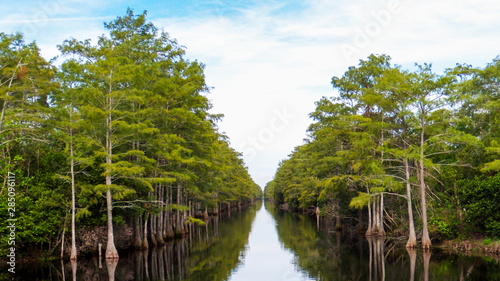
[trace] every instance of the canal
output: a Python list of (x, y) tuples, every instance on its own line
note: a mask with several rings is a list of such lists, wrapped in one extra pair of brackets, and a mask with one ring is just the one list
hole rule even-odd
[(228, 218), (214, 219), (184, 238), (169, 243), (164, 247), (144, 252), (122, 252), (118, 263), (111, 263), (95, 258), (79, 259), (78, 264), (64, 263), (53, 263), (21, 266), (16, 276), (18, 280), (140, 280), (203, 281), (251, 281), (357, 280), (500, 280), (500, 268), (499, 259), (494, 257), (469, 257), (444, 253), (436, 250), (431, 253), (425, 253), (419, 250), (407, 251), (403, 244), (387, 239), (367, 239), (362, 236), (351, 236), (316, 228), (316, 223), (311, 217), (285, 212), (270, 204), (259, 202), (240, 212), (232, 212)]

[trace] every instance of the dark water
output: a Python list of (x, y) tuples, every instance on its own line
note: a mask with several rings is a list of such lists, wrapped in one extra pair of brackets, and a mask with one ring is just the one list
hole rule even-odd
[[(48, 264), (23, 266), (17, 267), (16, 280), (147, 280), (198, 281), (241, 281), (250, 280), (255, 281), (352, 280), (500, 280), (500, 263), (494, 258), (467, 257), (447, 254), (436, 251), (429, 253), (418, 251), (407, 252), (401, 244), (379, 239), (367, 240), (363, 237), (347, 237), (337, 233), (321, 230), (317, 231), (315, 221), (308, 217), (284, 212), (271, 205), (258, 203), (241, 212), (233, 212), (230, 217), (210, 221), (206, 226), (198, 228), (186, 238), (172, 242), (164, 247), (146, 252), (133, 252), (121, 253), (118, 263), (107, 264), (97, 259), (79, 259), (78, 264), (56, 262)], [(12, 280), (13, 275), (5, 271), (0, 274), (0, 280)]]

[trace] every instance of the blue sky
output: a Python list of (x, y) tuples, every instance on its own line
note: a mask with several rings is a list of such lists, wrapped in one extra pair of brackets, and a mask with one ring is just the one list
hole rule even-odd
[(72, 37), (79, 39), (95, 38), (104, 33), (103, 23), (125, 14), (128, 6), (138, 13), (147, 10), (149, 20), (167, 32), (187, 49), (187, 57), (204, 63), (207, 82), (213, 89), (209, 95), (214, 105), (213, 112), (226, 114), (219, 128), (229, 136), (233, 147), (244, 153), (244, 159), (255, 181), (262, 186), (272, 178), (280, 160), (285, 158), (306, 136), (306, 129), (311, 121), (307, 115), (314, 110), (314, 102), (325, 96), (335, 95), (330, 84), (332, 76), (341, 76), (347, 69), (372, 53), (390, 55), (395, 63), (411, 69), (415, 63), (432, 63), (438, 72), (457, 63), (467, 63), (481, 67), (500, 54), (500, 6), (496, 0), (313, 0), (230, 1), (226, 0), (197, 1), (193, 0), (108, 1), (103, 0), (20, 0), (16, 1), (2, 1), (2, 17), (0, 21), (0, 32), (10, 33), (20, 31), (25, 34), (27, 41), (36, 41), (47, 59), (59, 55), (55, 46)]

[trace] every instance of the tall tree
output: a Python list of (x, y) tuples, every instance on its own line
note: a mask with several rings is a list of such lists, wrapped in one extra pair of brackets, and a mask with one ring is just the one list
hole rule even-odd
[(352, 109), (351, 118), (359, 120), (359, 129), (353, 127), (352, 133), (359, 135), (353, 141), (350, 150), (356, 155), (352, 165), (353, 170), (359, 177), (361, 185), (367, 188), (367, 193), (372, 193), (373, 200), (371, 200), (372, 207), (368, 208), (370, 221), (366, 235), (376, 234), (381, 236), (385, 235), (384, 224), (384, 193), (388, 186), (383, 165), (384, 159), (383, 150), (378, 149), (383, 146), (387, 133), (387, 124), (392, 115), (394, 97), (391, 91), (385, 91), (380, 86), (381, 80), (394, 68), (390, 63), (390, 57), (385, 55), (370, 55), (367, 60), (360, 60), (359, 67), (352, 67), (341, 77), (332, 77), (332, 86), (339, 91), (340, 102), (350, 105)]
[(483, 129), (481, 132), (481, 136), (486, 146), (487, 152), (489, 157), (488, 162), (484, 164), (482, 171), (486, 173), (496, 173), (500, 172), (500, 99), (500, 57), (497, 57), (483, 69), (475, 73), (473, 81), (474, 85), (472, 89), (474, 99), (470, 106), (477, 109), (474, 115), (480, 118)]
[[(55, 68), (41, 56), (38, 46), (34, 43), (26, 44), (21, 34), (8, 35), (0, 32), (0, 128), (1, 168), (12, 167), (11, 148), (21, 141), (35, 143), (43, 141), (46, 134), (43, 125), (48, 116), (48, 96), (57, 86), (54, 80)], [(1, 175), (6, 175), (8, 171), (4, 171)]]
[[(95, 146), (93, 156), (102, 160), (104, 183), (96, 186), (96, 190), (104, 192), (106, 197), (108, 228), (108, 239), (106, 251), (106, 258), (119, 258), (114, 242), (113, 223), (113, 193), (116, 198), (123, 198), (135, 191), (124, 185), (113, 183), (125, 178), (137, 178), (145, 169), (136, 160), (143, 159), (144, 153), (127, 145), (130, 141), (144, 126), (136, 124), (129, 117), (136, 113), (136, 108), (130, 105), (136, 103), (141, 93), (139, 89), (133, 87), (134, 72), (138, 67), (136, 63), (131, 57), (141, 52), (138, 45), (144, 33), (154, 38), (156, 30), (151, 24), (145, 24), (144, 17), (135, 17), (130, 9), (126, 17), (118, 19), (104, 26), (110, 31), (110, 37), (103, 36), (99, 38), (96, 46), (92, 46), (90, 40), (78, 41), (74, 39), (65, 41), (59, 48), (64, 55), (73, 56), (62, 66), (68, 77), (77, 83), (75, 87), (80, 93), (80, 111), (88, 126), (86, 134)], [(147, 44), (147, 39), (142, 42)], [(135, 44), (129, 42), (134, 40)]]
[[(431, 65), (418, 66), (418, 72), (414, 73), (412, 82), (413, 88), (411, 92), (413, 99), (413, 105), (416, 111), (415, 118), (415, 126), (419, 131), (419, 135), (418, 142), (415, 144), (418, 149), (417, 169), (419, 191), (421, 206), (422, 232), (422, 249), (431, 249), (431, 241), (429, 236), (427, 210), (427, 193), (428, 185), (426, 179), (429, 169), (437, 169), (428, 156), (427, 150), (431, 137), (436, 138), (436, 134), (429, 132), (433, 125), (442, 125), (445, 117), (446, 86), (448, 81), (447, 77), (439, 76), (432, 72)], [(437, 131), (442, 135), (444, 131)]]
[[(63, 68), (67, 80), (72, 81), (74, 91), (78, 91), (78, 111), (89, 126), (83, 133), (91, 139), (94, 146), (92, 154), (95, 159), (102, 161), (104, 184), (96, 186), (96, 190), (105, 192), (108, 218), (108, 243), (107, 258), (118, 257), (113, 242), (112, 208), (121, 203), (113, 203), (113, 199), (119, 199), (129, 196), (127, 204), (131, 204), (136, 208), (138, 216), (144, 216), (143, 224), (140, 217), (136, 219), (136, 233), (148, 233), (152, 244), (162, 244), (165, 238), (172, 238), (172, 233), (183, 234), (187, 231), (184, 221), (193, 213), (193, 201), (215, 206), (214, 190), (221, 189), (208, 179), (215, 174), (223, 178), (237, 170), (246, 181), (254, 183), (240, 169), (244, 166), (228, 148), (218, 149), (228, 144), (216, 131), (216, 123), (220, 116), (207, 113), (212, 105), (203, 94), (207, 92), (202, 64), (183, 59), (184, 50), (164, 32), (160, 32), (153, 24), (146, 21), (146, 12), (136, 16), (130, 8), (124, 16), (105, 24), (110, 36), (101, 36), (96, 45), (92, 45), (90, 40), (78, 41), (74, 39), (66, 41), (59, 47), (63, 54), (72, 57), (64, 63)], [(222, 171), (215, 166), (224, 155), (230, 155), (229, 171)], [(252, 193), (241, 192), (245, 200), (256, 195), (255, 188), (251, 186)], [(143, 204), (144, 198), (148, 198), (148, 208)], [(234, 192), (241, 184), (230, 187)]]
[(64, 151), (67, 156), (69, 164), (69, 177), (63, 176), (69, 182), (71, 189), (71, 241), (70, 260), (76, 260), (78, 255), (76, 244), (76, 202), (77, 196), (76, 189), (77, 185), (76, 176), (80, 171), (79, 166), (82, 168), (93, 164), (92, 157), (86, 157), (87, 148), (86, 144), (88, 140), (82, 132), (86, 126), (79, 110), (82, 105), (79, 96), (78, 84), (67, 77), (69, 65), (64, 65), (61, 72), (58, 72), (61, 76), (59, 80), (61, 82), (60, 89), (51, 95), (52, 107), (50, 125), (57, 129), (53, 133), (58, 140), (62, 140), (65, 144), (65, 149)]
[(388, 175), (401, 182), (405, 188), (405, 197), (407, 202), (408, 222), (408, 240), (406, 246), (408, 248), (413, 248), (417, 247), (417, 242), (413, 212), (412, 180), (414, 172), (413, 161), (414, 150), (411, 146), (414, 138), (414, 134), (409, 121), (412, 116), (412, 112), (409, 107), (412, 101), (411, 87), (411, 72), (402, 70), (397, 66), (386, 72), (383, 78), (379, 80), (379, 85), (380, 90), (387, 93), (391, 97), (390, 114), (391, 114), (389, 127), (390, 135), (385, 141), (382, 149), (387, 155), (385, 160), (385, 164)]

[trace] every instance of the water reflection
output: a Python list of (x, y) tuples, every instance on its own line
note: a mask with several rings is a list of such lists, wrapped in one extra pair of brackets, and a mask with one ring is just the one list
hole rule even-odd
[(309, 280), (368, 280), (373, 281), (432, 280), (500, 280), (500, 266), (498, 260), (490, 260), (478, 257), (468, 257), (444, 253), (437, 251), (406, 250), (403, 243), (391, 239), (377, 238), (367, 239), (363, 236), (350, 236), (346, 233), (334, 232), (323, 230), (317, 231), (315, 219), (282, 211), (275, 207), (270, 206), (269, 209), (276, 221), (276, 228), (282, 244), (295, 255), (295, 264), (308, 275)]
[(108, 259), (107, 261), (106, 259), (106, 264), (108, 272), (108, 275), (109, 281), (114, 281), (115, 279), (115, 272), (118, 264), (118, 260), (116, 259)]
[[(271, 280), (275, 281), (334, 280), (368, 280), (372, 281), (417, 280), (500, 280), (500, 266), (498, 260), (446, 254), (438, 251), (426, 252), (419, 250), (405, 250), (404, 244), (390, 239), (367, 239), (363, 236), (352, 236), (338, 232), (330, 232), (324, 229), (318, 229), (315, 218), (285, 212), (273, 205), (266, 205), (264, 210), (259, 203), (240, 212), (233, 212), (229, 218), (211, 220), (205, 227), (197, 227), (185, 238), (168, 243), (166, 246), (148, 251), (122, 253), (118, 262), (108, 262), (94, 258), (80, 258), (78, 262), (20, 265), (16, 276), (17, 280), (123, 280), (220, 281)], [(0, 274), (0, 280), (5, 280), (11, 277)]]
[(385, 239), (380, 237), (375, 238), (371, 237), (367, 237), (367, 239), (369, 250), (369, 280), (377, 281), (381, 280), (385, 280)]
[[(279, 240), (276, 230), (276, 222), (272, 215), (267, 210), (261, 209), (258, 213), (253, 223), (247, 248), (247, 253), (244, 260), (244, 264), (237, 268), (231, 276), (229, 281), (252, 281), (259, 280), (288, 281), (309, 280), (306, 273), (295, 265), (293, 253), (289, 250), (283, 248)], [(273, 207), (266, 204), (266, 208)]]
[(410, 261), (410, 281), (414, 281), (415, 279), (415, 269), (417, 253), (417, 250), (413, 248), (409, 249), (407, 249)]
[(174, 281), (189, 280), (209, 280), (220, 281), (227, 280), (231, 273), (242, 261), (245, 255), (245, 245), (247, 244), (251, 226), (257, 211), (262, 204), (258, 203), (241, 212), (234, 212), (221, 223), (218, 219), (214, 219), (204, 227), (197, 228), (184, 239), (171, 242), (164, 247), (151, 250), (138, 255), (131, 252), (128, 260), (133, 258), (135, 262), (131, 266), (136, 274), (134, 280), (170, 280)]
[(211, 219), (204, 227), (195, 227), (191, 233), (182, 239), (169, 242), (166, 246), (146, 251), (133, 251), (120, 253), (120, 260), (111, 262), (97, 258), (79, 258), (77, 263), (68, 262), (63, 264), (38, 264), (20, 265), (16, 274), (16, 280), (90, 280), (94, 281), (101, 280), (129, 280), (144, 281), (148, 280), (191, 281), (223, 281), (227, 280), (235, 268), (241, 264), (245, 256), (250, 230), (256, 214), (263, 204), (258, 202), (245, 210), (234, 212), (229, 216)]

